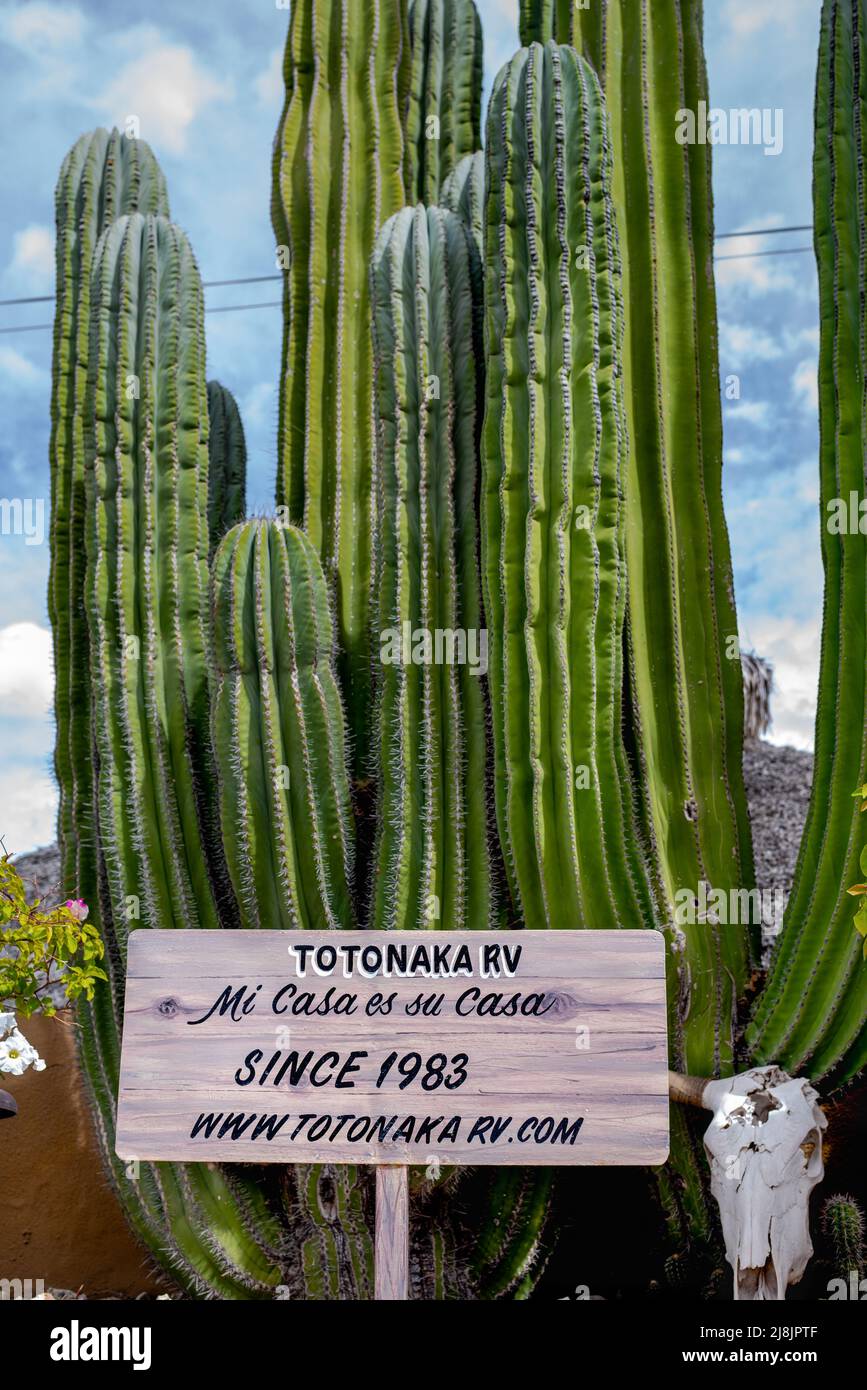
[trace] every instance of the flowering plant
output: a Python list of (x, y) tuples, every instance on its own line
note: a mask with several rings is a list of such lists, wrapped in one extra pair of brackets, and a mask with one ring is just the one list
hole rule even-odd
[[(52, 987), (61, 982), (69, 1000), (82, 995), (92, 999), (95, 981), (108, 979), (97, 963), (105, 952), (96, 927), (87, 921), (88, 907), (82, 900), (70, 900), (61, 905), (45, 909), (39, 900), (28, 905), (24, 883), (6, 853), (0, 853), (0, 1006), (5, 1004), (26, 1017), (37, 1011), (49, 1016), (57, 1012), (51, 995)], [(10, 1041), (2, 1037), (11, 1025), (7, 1024), (0, 1031), (0, 1058)], [(0, 1013), (0, 1021), (13, 1016)]]

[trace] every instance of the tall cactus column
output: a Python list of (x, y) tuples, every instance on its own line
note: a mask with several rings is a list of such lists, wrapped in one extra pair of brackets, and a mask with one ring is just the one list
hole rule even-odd
[(352, 904), (353, 840), (343, 711), (333, 669), (333, 625), (320, 561), (310, 541), (296, 529), (262, 521), (239, 524), (224, 538), (212, 564), (214, 677), (213, 741), (220, 777), (222, 821), (226, 855), (245, 927), (329, 929), (354, 925)]
[(116, 220), (101, 239), (94, 262), (91, 352), (88, 386), (89, 431), (87, 455), (87, 601), (91, 636), (95, 731), (99, 758), (98, 815), (115, 925), (139, 921), (148, 926), (218, 926), (226, 910), (210, 753), (206, 625), (208, 584), (208, 410), (204, 371), (204, 306), (200, 279), (186, 237), (165, 218), (135, 215)]
[(64, 160), (56, 189), (56, 247), (57, 289), (52, 375), (50, 465), (51, 481), (51, 564), (48, 599), (54, 642), (56, 738), (55, 763), (60, 792), (59, 834), (62, 860), (62, 891), (85, 898), (95, 912), (98, 888), (91, 731), (90, 656), (84, 597), (84, 527), (85, 523), (84, 402), (89, 354), (89, 314), (92, 260), (100, 234), (117, 216), (136, 211), (169, 214), (165, 180), (148, 144), (101, 128), (79, 138)]
[(444, 183), (463, 158), (481, 148), (481, 106), (483, 75), (482, 27), (474, 0), (410, 0), (409, 17), (412, 59), (410, 88), (406, 116), (407, 203), (439, 204)]
[(486, 270), (487, 409), (484, 434), (484, 569), (490, 641), (497, 816), (512, 887), (528, 927), (598, 927), (652, 925), (655, 915), (637, 838), (621, 733), (622, 637), (625, 603), (622, 483), (627, 458), (619, 353), (623, 334), (619, 254), (611, 195), (610, 153), (601, 91), (591, 67), (570, 48), (535, 44), (519, 53), (497, 78), (489, 112), (487, 149)]
[(286, 248), (291, 264), (285, 279), (284, 343), (280, 393), (277, 504), (288, 509), (288, 520), (303, 527), (317, 549), (335, 598), (340, 658), (356, 774), (368, 771), (371, 697), (370, 627), (376, 523), (373, 486), (374, 451), (368, 266), (379, 228), (404, 202), (402, 121), (409, 78), (409, 47), (405, 0), (293, 0), (285, 59), (286, 100), (274, 149), (272, 216), (278, 246)]
[(867, 823), (852, 792), (867, 781), (867, 545), (854, 517), (845, 528), (832, 523), (834, 501), (867, 496), (867, 422), (863, 403), (867, 373), (867, 312), (864, 301), (864, 264), (867, 253), (867, 194), (865, 190), (865, 123), (867, 119), (867, 5), (864, 0), (827, 0), (823, 8), (817, 91), (814, 172), (814, 226), (819, 275), (821, 333), (819, 369), (821, 510), (825, 597), (812, 795), (792, 892), (767, 983), (748, 1034), (754, 1057), (841, 1084), (867, 1064), (867, 968), (862, 958), (862, 940), (853, 928), (854, 902), (845, 889), (865, 877), (858, 860), (867, 840)]
[[(722, 500), (722, 433), (714, 282), (710, 147), (677, 142), (678, 112), (708, 101), (699, 0), (601, 0), (585, 9), (549, 0), (527, 0), (523, 14), (526, 34), (552, 23), (559, 41), (574, 44), (598, 71), (605, 92), (614, 158), (613, 190), (623, 243), (625, 308), (624, 383), (630, 446), (626, 542), (629, 583), (630, 691), (648, 835), (659, 861), (670, 915), (681, 893), (697, 894), (701, 882), (725, 893), (755, 886), (751, 839), (742, 770), (743, 696), (730, 551)], [(672, 1041), (677, 1066), (704, 1076), (729, 1071), (733, 1063), (735, 1003), (746, 990), (758, 924), (708, 921), (685, 923), (680, 944), (680, 998)]]
[(477, 513), (482, 392), (481, 266), (472, 236), (455, 215), (443, 209), (419, 207), (398, 212), (382, 229), (371, 265), (378, 422), (378, 506), (381, 518), (378, 570), (379, 710), (379, 817), (372, 925), (390, 928), (484, 928), (490, 924), (492, 907), (487, 815), (486, 638), (482, 611)]

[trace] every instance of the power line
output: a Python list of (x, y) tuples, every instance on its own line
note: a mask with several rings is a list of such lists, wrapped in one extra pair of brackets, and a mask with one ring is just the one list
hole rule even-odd
[[(246, 304), (206, 307), (205, 314), (231, 312), (268, 307), (282, 307), (282, 301), (270, 301)], [(0, 328), (0, 334), (6, 335), (34, 331), (43, 331), (53, 329), (53, 324), (33, 324)]]
[(813, 251), (813, 246), (800, 247), (761, 252), (741, 253), (725, 256), (715, 257), (715, 262), (720, 262), (747, 259), (807, 253)]
[[(794, 226), (765, 228), (727, 233), (716, 234), (715, 240), (720, 241), (729, 239), (782, 234), (813, 230), (810, 224)], [(203, 288), (210, 288), (246, 284), (272, 282), (284, 279), (283, 275), (279, 273), (266, 275), (228, 278), (203, 282)], [(0, 307), (50, 302), (54, 302), (54, 295), (20, 297), (0, 300)]]
[[(231, 278), (203, 282), (203, 288), (219, 287), (243, 284), (250, 284), (281, 280), (284, 278), (281, 274)], [(50, 302), (54, 301), (55, 295), (37, 296), (0, 300), (0, 306), (5, 306)]]
[(716, 234), (715, 240), (722, 240), (746, 237), (772, 235), (805, 231), (812, 231), (812, 224), (806, 224), (797, 226), (764, 228), (751, 231), (739, 231), (722, 234)]

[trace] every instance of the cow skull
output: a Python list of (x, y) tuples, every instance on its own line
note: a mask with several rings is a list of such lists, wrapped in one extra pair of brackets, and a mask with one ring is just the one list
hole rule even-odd
[(720, 1210), (727, 1258), (734, 1271), (734, 1298), (746, 1300), (784, 1300), (788, 1285), (799, 1281), (813, 1252), (808, 1213), (810, 1193), (823, 1176), (822, 1133), (828, 1123), (818, 1104), (818, 1094), (806, 1079), (793, 1079), (776, 1065), (768, 1065), (720, 1081), (670, 1075), (671, 1098), (697, 1104), (714, 1113), (703, 1140), (711, 1170), (711, 1188)]

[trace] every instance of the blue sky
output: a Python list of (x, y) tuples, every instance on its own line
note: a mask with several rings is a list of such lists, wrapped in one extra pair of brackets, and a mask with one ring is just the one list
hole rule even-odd
[[(50, 293), (53, 285), (53, 190), (59, 164), (80, 132), (137, 116), (167, 175), (173, 217), (188, 231), (205, 280), (274, 272), (269, 210), (270, 149), (281, 101), (280, 60), (288, 13), (273, 0), (152, 0), (146, 8), (127, 0), (0, 2), (0, 121), (6, 134), (0, 181), (0, 299)], [(722, 373), (740, 379), (740, 399), (726, 402), (726, 500), (733, 547), (742, 643), (770, 657), (777, 667), (774, 740), (808, 747), (812, 740), (821, 609), (815, 366), (818, 348), (816, 268), (810, 254), (718, 263)], [(812, 111), (820, 2), (812, 0), (706, 0), (706, 32), (712, 106), (778, 108), (784, 112), (783, 152), (768, 158), (760, 146), (718, 146), (715, 152), (716, 223), (719, 232), (811, 222)], [(50, 642), (46, 611), (47, 547), (0, 535), (0, 833), (17, 852), (53, 840), (56, 797), (50, 765), (52, 743)], [(209, 373), (229, 385), (239, 400), (249, 441), (249, 508), (270, 507), (273, 497), (280, 309), (263, 308), (208, 317)], [(50, 332), (0, 335), (0, 498), (47, 498)], [(517, 45), (517, 0), (478, 0), (485, 30), (486, 86)], [(208, 290), (210, 306), (273, 300), (279, 286), (269, 284)], [(719, 255), (809, 244), (809, 233), (719, 243)], [(0, 328), (50, 322), (50, 303), (0, 308)]]

